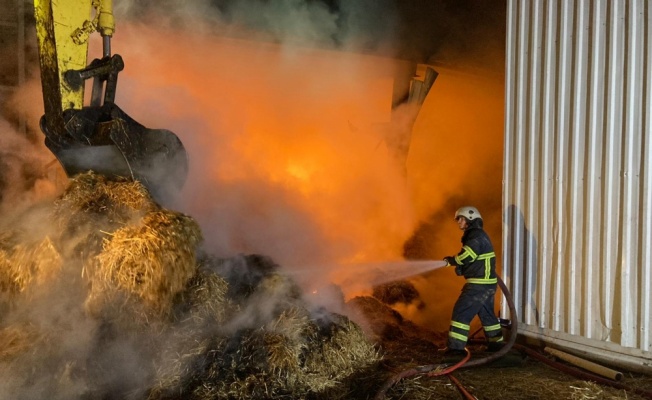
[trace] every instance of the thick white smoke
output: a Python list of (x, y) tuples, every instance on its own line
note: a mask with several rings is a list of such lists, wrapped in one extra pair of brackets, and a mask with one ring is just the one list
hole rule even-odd
[[(158, 12), (116, 1), (117, 30), (112, 47), (125, 58), (126, 68), (119, 78), (117, 104), (136, 120), (151, 128), (167, 128), (177, 133), (188, 149), (192, 173), (174, 209), (188, 213), (200, 223), (206, 239), (205, 250), (221, 258), (235, 257), (239, 254), (264, 254), (284, 266), (327, 265), (326, 270), (309, 270), (310, 279), (298, 278), (302, 283), (327, 280), (338, 260), (356, 257), (399, 257), (401, 242), (413, 227), (404, 179), (378, 134), (370, 128), (373, 123), (386, 122), (391, 102), (393, 64), (384, 58), (338, 53), (349, 32), (360, 32), (353, 22), (342, 25), (338, 13), (313, 2), (257, 3), (256, 19), (241, 2), (225, 11), (196, 2), (160, 4)], [(101, 322), (87, 317), (83, 304), (86, 289), (79, 262), (63, 265), (59, 280), (49, 282), (3, 313), (0, 333), (10, 336), (12, 327), (33, 334), (34, 352), (1, 364), (0, 399), (73, 399), (115, 392), (126, 398), (143, 398), (142, 388), (151, 387), (152, 338), (108, 331)], [(17, 228), (33, 241), (44, 238), (61, 228), (48, 225), (47, 206), (61, 191), (61, 169), (43, 144), (38, 125), (43, 103), (37, 72), (5, 105), (7, 110), (24, 113), (28, 122), (27, 136), (6, 121), (0, 122), (3, 170), (1, 229), (7, 233)], [(254, 324), (267, 309), (251, 303), (232, 325)], [(318, 303), (340, 305), (333, 294)], [(99, 55), (96, 40), (91, 47), (91, 57)], [(70, 252), (82, 238), (71, 238)], [(274, 303), (267, 298), (260, 302), (272, 308)], [(139, 15), (144, 25), (128, 17)], [(266, 25), (264, 30), (256, 31), (256, 24)], [(18, 219), (29, 226), (12, 225)], [(395, 218), (397, 210), (407, 218)]]
[[(181, 138), (189, 154), (191, 173), (181, 195), (171, 207), (195, 217), (205, 236), (205, 250), (219, 257), (236, 257), (240, 254), (265, 254), (290, 271), (305, 288), (318, 287), (318, 303), (338, 307), (340, 293), (327, 286), (347, 260), (346, 277), (354, 276), (355, 263), (401, 259), (404, 245), (419, 224), (442, 206), (457, 207), (445, 201), (453, 195), (465, 202), (481, 201), (495, 209), (501, 182), (477, 192), (488, 180), (470, 172), (474, 158), (457, 147), (458, 142), (439, 138), (440, 132), (457, 139), (463, 137), (487, 151), (479, 160), (496, 171), (501, 160), (494, 143), (481, 140), (488, 124), (493, 132), (502, 93), (459, 75), (449, 79), (441, 75), (428, 100), (415, 126), (407, 173), (386, 144), (384, 126), (389, 122), (396, 60), (367, 54), (376, 51), (389, 55), (398, 44), (395, 8), (385, 1), (340, 2), (335, 6), (304, 0), (215, 2), (207, 1), (115, 1), (117, 29), (112, 49), (124, 57), (127, 68), (119, 76), (117, 104), (146, 127), (171, 129)], [(142, 344), (143, 338), (123, 337), (98, 350), (94, 338), (101, 326), (85, 317), (79, 301), (80, 280), (75, 266), (67, 266), (66, 279), (43, 291), (41, 298), (3, 319), (3, 327), (20, 321), (53, 331), (51, 357), (34, 355), (33, 363), (3, 368), (0, 398), (78, 398), (98, 388), (74, 378), (82, 375), (77, 368), (89, 359), (103, 359), (112, 372), (91, 383), (133, 391), (135, 399), (148, 378), (146, 364), (152, 359)], [(0, 121), (0, 144), (10, 155), (0, 159), (9, 166), (4, 172), (0, 218), (7, 223), (11, 214), (61, 193), (60, 170), (41, 141), (23, 138), (11, 124)], [(422, 324), (439, 328), (447, 326), (452, 294), (431, 289), (454, 278), (438, 270), (416, 282), (430, 309), (405, 311)], [(34, 135), (43, 108), (40, 87), (36, 73), (7, 106), (28, 113), (29, 130)], [(445, 231), (444, 244), (432, 244), (443, 253), (457, 250), (459, 237), (452, 223)], [(469, 108), (455, 116), (460, 123), (451, 125), (450, 110), (466, 104)], [(242, 316), (249, 324), (259, 310), (252, 306)], [(454, 97), (456, 83), (467, 82), (462, 96)], [(44, 171), (32, 174), (31, 184), (25, 184), (25, 169)], [(40, 380), (25, 382), (25, 368)], [(91, 48), (91, 57), (100, 53), (96, 41)], [(481, 96), (474, 96), (472, 86), (481, 87)], [(28, 220), (39, 225), (38, 215)], [(487, 226), (500, 224), (495, 217)], [(481, 112), (489, 103), (493, 109)], [(440, 83), (450, 85), (442, 91)]]

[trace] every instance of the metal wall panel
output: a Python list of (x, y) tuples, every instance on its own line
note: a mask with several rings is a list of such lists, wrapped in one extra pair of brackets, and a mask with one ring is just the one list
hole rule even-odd
[[(507, 26), (506, 97), (503, 197), (504, 209), (503, 253), (503, 277), (513, 293), (521, 332), (595, 358), (600, 358), (635, 369), (652, 367), (652, 169), (652, 0), (508, 0)], [(502, 313), (509, 314), (504, 304)]]

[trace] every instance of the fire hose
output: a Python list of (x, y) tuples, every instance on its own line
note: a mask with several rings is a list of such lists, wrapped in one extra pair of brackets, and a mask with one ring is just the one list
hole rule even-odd
[(476, 397), (472, 394), (464, 387), (460, 381), (451, 374), (447, 375), (449, 379), (457, 388), (460, 393), (464, 398), (466, 400), (477, 400), (477, 397)]
[[(509, 339), (505, 345), (498, 351), (487, 357), (478, 359), (470, 360), (471, 353), (466, 349), (466, 356), (459, 362), (451, 366), (444, 364), (432, 364), (415, 367), (398, 373), (388, 379), (379, 390), (373, 400), (380, 400), (384, 399), (387, 391), (396, 384), (403, 379), (417, 375), (424, 375), (431, 377), (447, 375), (460, 368), (468, 368), (487, 364), (501, 357), (510, 351), (516, 340), (517, 334), (517, 323), (511, 324), (511, 331)], [(518, 321), (516, 313), (516, 309), (510, 292), (500, 277), (498, 277), (498, 285), (506, 299), (510, 312), (510, 318), (514, 321)]]
[[(517, 333), (517, 323), (512, 323), (510, 336), (508, 341), (502, 349), (488, 357), (469, 361), (471, 354), (466, 348), (467, 354), (461, 361), (451, 366), (447, 364), (432, 364), (420, 366), (403, 371), (390, 377), (375, 395), (374, 400), (380, 400), (384, 399), (387, 391), (393, 386), (403, 379), (418, 375), (424, 375), (431, 377), (446, 375), (458, 388), (465, 399), (474, 399), (473, 395), (464, 389), (460, 382), (450, 374), (457, 369), (466, 368), (487, 364), (505, 355), (512, 347), (538, 360), (567, 374), (584, 380), (591, 381), (618, 389), (633, 392), (645, 398), (652, 400), (652, 392), (643, 389), (633, 388), (589, 372), (579, 370), (549, 359), (544, 355), (524, 345), (515, 344)], [(518, 321), (515, 306), (510, 292), (499, 276), (498, 283), (506, 299), (510, 312), (511, 321)]]

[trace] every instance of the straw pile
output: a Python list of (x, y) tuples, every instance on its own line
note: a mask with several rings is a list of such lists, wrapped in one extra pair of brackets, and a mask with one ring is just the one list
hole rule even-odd
[[(330, 319), (325, 326), (321, 327), (321, 337), (312, 342), (311, 350), (306, 360), (306, 367), (310, 372), (312, 379), (311, 384), (321, 389), (334, 387), (346, 377), (365, 368), (381, 359), (376, 348), (370, 345), (361, 328), (343, 315), (331, 314)], [(315, 385), (320, 382), (320, 386)]]
[(79, 260), (82, 264), (83, 276), (89, 281), (91, 289), (85, 304), (90, 315), (111, 320), (116, 318), (128, 323), (130, 319), (135, 321), (168, 316), (173, 305), (173, 300), (185, 287), (187, 282), (196, 272), (195, 250), (203, 238), (198, 225), (192, 218), (180, 213), (161, 208), (151, 197), (145, 187), (139, 181), (110, 180), (103, 176), (89, 172), (75, 177), (61, 197), (54, 204), (53, 216), (56, 224), (61, 228), (61, 234), (57, 239), (65, 255), (72, 260)]
[(161, 209), (148, 212), (138, 221), (114, 232), (104, 239), (101, 252), (96, 256), (87, 270), (91, 284), (91, 290), (86, 304), (89, 311), (94, 314), (99, 314), (106, 304), (112, 305), (119, 299), (126, 302), (135, 299), (140, 302), (155, 315), (166, 316), (171, 310), (174, 297), (183, 290), (187, 282), (196, 273), (195, 249), (201, 240), (201, 234), (198, 225), (188, 216)]
[(40, 341), (43, 335), (33, 326), (28, 324), (16, 324), (0, 330), (0, 360), (6, 361), (14, 358), (22, 354), (33, 346), (35, 342)]
[(366, 332), (373, 337), (375, 341), (381, 342), (384, 340), (392, 340), (402, 336), (401, 325), (404, 321), (403, 317), (398, 312), (373, 297), (363, 296), (359, 296), (350, 300), (347, 305), (355, 315), (360, 316), (356, 319), (367, 321), (362, 325)]
[[(253, 254), (222, 259), (207, 255), (196, 256), (202, 237), (198, 224), (191, 217), (159, 207), (139, 182), (113, 181), (92, 173), (78, 175), (49, 211), (55, 228), (51, 236), (27, 241), (25, 236), (7, 232), (0, 237), (0, 289), (20, 297), (35, 282), (51, 283), (56, 272), (64, 267), (67, 286), (72, 278), (79, 287), (79, 317), (98, 327), (85, 347), (96, 353), (76, 356), (66, 351), (47, 352), (56, 376), (61, 376), (67, 365), (78, 365), (69, 379), (100, 383), (92, 398), (121, 398), (124, 393), (103, 385), (107, 369), (115, 368), (111, 361), (112, 349), (137, 343), (130, 356), (148, 358), (137, 364), (151, 368), (143, 374), (148, 377), (129, 389), (150, 399), (275, 399), (286, 398), (343, 399), (366, 378), (377, 370), (380, 354), (361, 329), (347, 317), (311, 307), (305, 300), (301, 288), (268, 257)], [(30, 354), (42, 351), (43, 342), (31, 329), (0, 325), (0, 343), (7, 347), (0, 356), (0, 368), (8, 367), (10, 358), (33, 360)], [(70, 328), (53, 326), (47, 343), (60, 343)]]
[[(346, 316), (310, 307), (298, 285), (267, 257), (252, 254), (223, 259), (195, 254), (202, 237), (197, 224), (188, 216), (161, 208), (138, 182), (112, 181), (90, 173), (78, 176), (50, 211), (56, 231), (35, 235), (29, 230), (0, 230), (0, 372), (3, 394), (6, 398), (65, 398), (78, 399), (123, 398), (156, 400), (263, 399), (369, 399), (392, 374), (414, 366), (438, 362), (436, 348), (446, 342), (446, 332), (432, 333), (409, 322), (387, 304), (415, 301), (415, 289), (400, 282), (377, 288), (373, 297), (357, 297), (346, 303), (345, 311), (354, 321), (368, 321), (359, 326)], [(489, 398), (615, 398), (634, 395), (560, 376), (547, 367), (526, 361), (530, 375), (518, 368), (481, 368), (458, 371), (458, 375), (477, 394)], [(401, 381), (387, 392), (387, 399), (459, 398), (446, 378), (418, 378)], [(58, 310), (51, 312), (49, 294), (55, 294)], [(44, 222), (38, 216), (23, 226)], [(56, 279), (65, 284), (66, 292), (52, 282)], [(8, 298), (28, 301), (3, 304)]]
[(19, 242), (20, 232), (5, 232), (0, 235), (0, 291), (10, 300), (20, 293), (24, 292), (31, 286), (37, 286), (52, 282), (61, 270), (63, 260), (49, 237), (25, 243)]
[(361, 326), (367, 335), (384, 347), (386, 351), (391, 351), (394, 343), (409, 343), (416, 348), (426, 348), (428, 353), (436, 352), (437, 347), (444, 347), (448, 336), (448, 332), (434, 332), (419, 326), (404, 318), (400, 313), (373, 297), (365, 296), (357, 296), (347, 302), (347, 306), (351, 315), (355, 320), (362, 321)]
[[(224, 322), (233, 308), (231, 301), (227, 298), (228, 284), (222, 277), (209, 270), (203, 269), (199, 269), (195, 275), (188, 282), (187, 287), (181, 294), (177, 302), (179, 308), (177, 314), (184, 315), (191, 318), (196, 325), (204, 325), (212, 323), (216, 323), (220, 324)], [(176, 319), (184, 319), (180, 315)]]
[(74, 177), (61, 197), (55, 201), (55, 214), (60, 217), (70, 219), (72, 215), (82, 219), (84, 214), (88, 216), (93, 213), (99, 214), (120, 222), (128, 220), (130, 216), (136, 213), (158, 207), (145, 187), (140, 182), (117, 178), (110, 180), (102, 175), (98, 175), (92, 172), (88, 172)]
[(384, 303), (389, 305), (393, 305), (397, 303), (403, 303), (408, 304), (415, 300), (417, 300), (421, 297), (419, 293), (411, 282), (403, 280), (385, 283), (374, 287), (373, 290), (372, 296)]
[(135, 223), (151, 210), (159, 208), (142, 184), (136, 181), (128, 181), (124, 179), (110, 180), (103, 176), (88, 172), (77, 176), (70, 180), (70, 184), (61, 196), (55, 201), (52, 213), (54, 224), (59, 228), (60, 236), (58, 241), (66, 257), (73, 258), (79, 258), (84, 263), (102, 251), (103, 242), (109, 234), (127, 225)]
[[(372, 370), (380, 358), (376, 350), (350, 321), (332, 321), (330, 327), (321, 327), (309, 318), (305, 310), (294, 309), (285, 311), (277, 320), (257, 329), (243, 329), (230, 336), (216, 335), (198, 340), (187, 340), (188, 336), (180, 333), (174, 336), (185, 344), (185, 349), (176, 348), (174, 360), (161, 360), (161, 365), (170, 367), (157, 369), (158, 383), (150, 393), (149, 399), (251, 399), (302, 398), (309, 396), (316, 398), (335, 398), (330, 395), (321, 397), (329, 389), (343, 386), (344, 379), (361, 370)], [(348, 386), (343, 391), (351, 390)]]
[[(205, 255), (201, 257), (200, 264), (204, 267), (213, 271), (226, 279), (229, 285), (228, 296), (239, 303), (244, 302), (258, 291), (267, 288), (273, 291), (275, 286), (274, 281), (278, 284), (284, 282), (294, 287), (294, 282), (282, 276), (277, 276), (280, 266), (268, 257), (256, 254), (242, 255), (225, 260)], [(300, 294), (300, 289), (295, 287), (289, 288), (289, 293), (286, 293), (289, 298), (297, 298)], [(261, 282), (269, 280), (266, 284)]]
[[(255, 255), (223, 260), (204, 258), (201, 262), (199, 285), (191, 283), (182, 296), (186, 300), (210, 297), (204, 284), (213, 280), (210, 275), (218, 270), (225, 275), (229, 288), (238, 287), (240, 291), (224, 299), (224, 286), (220, 284), (217, 296), (225, 312), (212, 325), (206, 317), (193, 317), (196, 313), (214, 315), (215, 307), (192, 307), (184, 309), (175, 317), (181, 322), (167, 332), (169, 345), (163, 346), (168, 349), (157, 362), (156, 383), (149, 393), (149, 399), (231, 399), (322, 398), (333, 398), (334, 389), (344, 387), (346, 392), (351, 390), (343, 381), (361, 370), (373, 370), (380, 358), (376, 349), (367, 339), (359, 327), (343, 316), (324, 312), (316, 314), (310, 311), (302, 299), (300, 290), (293, 281), (279, 272), (277, 265), (267, 258)], [(196, 305), (200, 302), (190, 301)]]

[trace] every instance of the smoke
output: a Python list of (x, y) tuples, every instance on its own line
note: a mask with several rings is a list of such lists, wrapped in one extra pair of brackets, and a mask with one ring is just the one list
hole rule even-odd
[[(460, 238), (462, 234), (453, 219), (455, 209), (465, 205), (477, 206), (483, 217), (484, 227), (492, 241), (497, 257), (497, 264), (500, 269), (500, 250), (502, 246), (502, 138), (504, 107), (503, 80), (491, 72), (484, 75), (445, 69), (441, 68), (436, 86), (424, 105), (419, 119), (415, 125), (408, 166), (418, 219), (422, 222), (405, 244), (404, 253), (408, 258), (440, 259), (445, 256), (455, 255), (461, 248)], [(464, 282), (449, 267), (418, 278), (414, 282), (428, 308), (408, 314), (418, 323), (439, 330), (447, 329), (449, 314)], [(440, 139), (433, 143), (433, 132), (446, 141)]]
[(354, 259), (398, 257), (402, 242), (414, 226), (405, 178), (377, 125), (389, 122), (395, 61), (373, 56), (231, 39), (181, 31), (160, 31), (137, 25), (122, 26), (122, 40), (129, 44), (129, 48), (117, 49), (127, 62), (117, 102), (135, 118), (149, 127), (164, 127), (173, 131), (180, 137), (190, 155), (190, 175), (176, 208), (197, 217), (202, 225), (208, 250), (221, 256), (255, 252), (269, 255), (283, 265), (292, 266)]
[[(236, 8), (226, 15), (209, 8), (176, 10), (174, 16), (160, 24), (119, 23), (112, 49), (125, 59), (126, 69), (120, 75), (116, 103), (146, 127), (170, 129), (180, 137), (190, 156), (190, 175), (173, 208), (191, 215), (200, 223), (205, 237), (205, 251), (223, 259), (243, 254), (264, 254), (288, 269), (317, 264), (336, 265), (341, 260), (399, 257), (402, 241), (414, 227), (405, 179), (374, 124), (389, 122), (395, 61), (381, 57), (333, 51), (338, 39), (320, 41), (339, 29), (328, 9), (306, 3), (288, 3), (296, 12), (271, 7), (264, 12), (266, 21), (285, 15), (284, 23), (250, 36), (252, 21), (228, 22), (240, 36), (221, 37), (213, 31), (227, 28), (225, 20), (239, 16)], [(3, 315), (2, 328), (18, 326), (38, 336), (47, 331), (47, 337), (34, 338), (33, 353), (1, 365), (0, 398), (81, 398), (94, 394), (119, 393), (126, 398), (141, 398), (140, 388), (148, 387), (156, 338), (113, 332), (98, 321), (87, 317), (83, 305), (84, 286), (79, 262), (65, 264), (59, 281), (38, 287), (33, 297)], [(4, 173), (2, 231), (8, 231), (13, 220), (30, 221), (27, 236), (36, 241), (53, 233), (39, 204), (47, 204), (61, 191), (47, 169), (52, 167), (61, 172), (52, 155), (43, 145), (37, 124), (42, 112), (42, 95), (36, 73), (15, 95), (6, 108), (26, 115), (29, 126), (25, 135), (8, 123), (3, 126), (3, 149), (8, 149)], [(233, 323), (232, 330), (254, 325), (269, 315), (277, 301), (254, 298)], [(309, 281), (323, 281), (332, 271), (316, 271)], [(338, 305), (333, 291), (320, 304)], [(33, 183), (26, 183), (26, 168), (35, 168)], [(67, 250), (73, 252), (80, 238), (74, 237)], [(30, 215), (11, 216), (20, 209), (30, 210)], [(100, 54), (95, 40), (90, 56)], [(146, 11), (126, 8), (135, 15)], [(82, 238), (90, 233), (80, 228)]]
[(54, 157), (45, 147), (41, 138), (33, 134), (37, 128), (40, 115), (38, 104), (42, 104), (41, 96), (37, 89), (38, 82), (32, 82), (22, 90), (5, 101), (5, 110), (13, 110), (16, 114), (21, 113), (28, 123), (21, 133), (20, 127), (12, 117), (11, 112), (4, 113), (10, 118), (0, 114), (0, 216), (19, 212), (33, 204), (52, 197), (60, 191), (61, 185), (59, 168)]
[[(422, 58), (435, 54), (460, 66), (466, 56), (443, 46), (445, 35), (421, 45), (438, 24), (420, 33), (412, 46), (402, 45), (406, 27), (397, 22), (400, 14), (389, 1), (324, 2), (293, 0), (289, 1), (172, 1), (116, 2), (117, 30), (113, 40), (113, 51), (123, 56), (126, 66), (119, 79), (116, 103), (147, 128), (166, 128), (178, 134), (189, 155), (190, 171), (186, 185), (171, 207), (197, 219), (205, 237), (204, 251), (224, 259), (244, 254), (264, 254), (293, 273), (305, 288), (317, 287), (328, 296), (317, 300), (322, 304), (339, 304), (340, 293), (327, 285), (333, 275), (351, 276), (354, 266), (401, 259), (405, 255), (434, 260), (458, 252), (460, 233), (450, 217), (458, 205), (473, 204), (480, 209), (497, 252), (500, 247), (500, 207), (502, 164), (502, 81), (493, 73), (465, 73), (435, 66), (440, 74), (414, 125), (407, 165), (397, 161), (394, 150), (387, 145), (385, 128), (390, 124), (394, 78), (401, 67), (393, 56), (409, 54)], [(25, 369), (38, 365), (37, 359), (72, 360), (70, 366), (45, 365), (43, 377), (54, 371), (49, 379), (29, 386), (18, 371), (0, 385), (0, 393), (24, 393), (23, 398), (43, 398), (52, 387), (60, 398), (75, 398), (89, 390), (78, 380), (65, 380), (89, 355), (121, 370), (100, 379), (101, 384), (137, 388), (136, 379), (147, 380), (142, 364), (148, 360), (139, 338), (124, 337), (96, 350), (93, 333), (102, 328), (84, 317), (73, 288), (79, 271), (71, 264), (67, 279), (42, 293), (42, 300), (12, 315), (13, 320), (53, 327), (55, 357), (36, 357)], [(40, 86), (36, 76), (20, 89), (7, 107), (27, 113), (28, 137), (7, 121), (0, 121), (3, 171), (0, 210), (2, 218), (16, 209), (47, 200), (60, 193), (60, 169), (36, 132), (42, 109)], [(402, 312), (419, 324), (439, 330), (447, 328), (451, 307), (463, 282), (449, 270), (441, 269), (412, 279), (427, 306), (423, 309), (406, 307)], [(420, 246), (411, 254), (405, 247), (420, 233)], [(252, 307), (242, 318), (260, 318)], [(96, 42), (92, 44), (91, 55), (100, 53)]]
[(136, 21), (146, 20), (162, 28), (169, 28), (216, 34), (223, 37), (242, 38), (253, 40), (313, 47), (345, 49), (358, 52), (376, 52), (381, 51), (396, 52), (397, 31), (399, 21), (395, 2), (390, 0), (325, 1), (313, 0), (282, 0), (273, 2), (261, 0), (225, 0), (217, 1), (201, 0), (190, 3), (171, 0), (149, 1), (125, 1), (116, 3), (116, 14), (123, 18), (130, 18)]
[[(423, 43), (437, 23), (446, 20), (446, 38), (455, 45), (441, 46), (442, 37), (433, 36), (440, 56), (456, 46), (471, 51), (470, 40), (459, 40), (463, 17), (449, 18), (458, 4), (436, 2), (401, 8), (388, 1), (323, 2), (290, 0), (277, 2), (251, 1), (146, 2), (116, 2), (117, 29), (112, 50), (123, 55), (127, 68), (120, 76), (117, 103), (133, 117), (150, 128), (169, 128), (181, 138), (190, 156), (191, 174), (177, 207), (198, 218), (207, 237), (207, 246), (219, 255), (258, 252), (269, 255), (283, 265), (300, 265), (318, 262), (383, 260), (401, 257), (403, 240), (442, 203), (440, 193), (424, 190), (430, 179), (423, 171), (447, 176), (452, 162), (433, 166), (442, 156), (446, 134), (431, 135), (428, 143), (412, 143), (412, 149), (436, 149), (437, 155), (417, 161), (424, 167), (409, 166), (407, 183), (401, 165), (397, 165), (378, 125), (389, 123), (393, 80), (398, 67), (392, 59), (352, 52), (398, 53), (406, 47), (433, 50)], [(421, 38), (415, 45), (396, 42), (407, 36), (409, 26), (398, 19), (422, 15), (426, 12), (436, 12), (431, 23), (414, 25), (413, 37)], [(425, 106), (413, 132), (416, 141), (420, 126), (431, 124)], [(38, 99), (38, 85), (32, 82), (25, 92)], [(449, 189), (444, 198), (461, 191), (453, 185), (441, 184)], [(435, 85), (431, 98), (441, 92), (442, 75)], [(90, 56), (100, 54), (96, 45)], [(37, 122), (39, 112), (28, 120)]]

